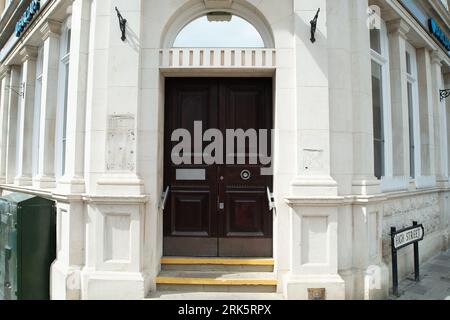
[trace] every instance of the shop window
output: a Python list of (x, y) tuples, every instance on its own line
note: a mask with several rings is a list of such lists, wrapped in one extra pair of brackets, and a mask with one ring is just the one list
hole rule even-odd
[(384, 137), (383, 96), (383, 88), (382, 67), (383, 66), (373, 61), (372, 62), (372, 87), (373, 109), (373, 114), (374, 148), (374, 155), (375, 175), (379, 180), (384, 174), (384, 158), (385, 149), (384, 145), (385, 141)]
[(261, 48), (265, 47), (264, 42), (260, 34), (254, 26), (241, 17), (224, 12), (212, 12), (205, 16), (198, 18), (187, 25), (180, 31), (175, 40), (173, 47), (206, 48), (226, 47), (241, 48)]
[(390, 86), (388, 42), (385, 23), (381, 22), (381, 29), (372, 29), (370, 32), (370, 42), (372, 63), (371, 67), (372, 83), (373, 120), (373, 135), (374, 157), (374, 171), (376, 178), (381, 179), (386, 176), (387, 161), (389, 150), (387, 147), (387, 141), (389, 137), (386, 130), (389, 126), (388, 118), (387, 116), (390, 111)]
[(43, 65), (43, 47), (41, 46), (38, 50), (38, 54), (36, 66), (35, 96), (35, 100), (33, 126), (33, 148), (32, 171), (34, 177), (38, 174), (39, 161), (40, 127), (41, 103), (42, 97), (42, 87)]
[(57, 144), (56, 148), (57, 156), (56, 168), (58, 178), (62, 177), (65, 173), (66, 169), (66, 153), (67, 131), (67, 116), (69, 73), (70, 59), (71, 43), (71, 26), (70, 19), (69, 17), (63, 25), (61, 34), (60, 55), (60, 64), (59, 73), (58, 90), (59, 94), (58, 99), (58, 113), (57, 118), (58, 118), (56, 134)]
[(408, 113), (409, 135), (409, 151), (410, 173), (410, 178), (416, 178), (418, 170), (420, 170), (420, 166), (418, 160), (420, 157), (419, 139), (418, 134), (420, 130), (419, 120), (418, 95), (417, 70), (417, 64), (415, 48), (407, 42), (406, 51), (406, 59), (407, 81), (407, 93)]

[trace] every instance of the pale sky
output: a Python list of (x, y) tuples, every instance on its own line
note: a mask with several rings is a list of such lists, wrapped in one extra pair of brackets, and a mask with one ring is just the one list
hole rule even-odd
[(206, 16), (203, 16), (187, 25), (179, 34), (175, 40), (174, 47), (202, 47), (207, 48), (222, 47), (245, 48), (259, 48), (264, 47), (264, 43), (258, 31), (249, 23), (245, 20), (237, 16), (233, 16), (231, 22), (209, 22)]

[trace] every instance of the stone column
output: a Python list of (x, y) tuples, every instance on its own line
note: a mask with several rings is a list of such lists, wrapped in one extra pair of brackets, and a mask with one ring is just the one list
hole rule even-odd
[(434, 92), (432, 80), (432, 73), (429, 52), (427, 48), (422, 48), (417, 50), (417, 70), (419, 94), (419, 102), (420, 142), (421, 159), (420, 170), (421, 176), (425, 176), (429, 177), (435, 174), (435, 156), (433, 114)]
[(6, 184), (13, 184), (16, 173), (16, 169), (17, 155), (16, 151), (17, 139), (18, 110), (19, 106), (19, 99), (21, 99), (17, 93), (13, 90), (20, 91), (20, 85), (21, 71), (20, 66), (13, 65), (15, 66), (11, 66), (11, 70), (9, 86), (8, 93), (8, 108), (9, 106), (8, 114), (7, 135), (6, 162)]
[(70, 56), (69, 77), (67, 108), (67, 124), (66, 132), (67, 132), (65, 175), (58, 184), (58, 191), (64, 193), (83, 193), (85, 190), (84, 171), (85, 139), (86, 106), (88, 71), (88, 64), (90, 21), (90, 11), (92, 0), (75, 0), (72, 6), (71, 50)]
[(59, 47), (59, 40), (61, 27), (61, 23), (53, 20), (47, 20), (41, 28), (42, 38), (44, 42), (43, 57), (43, 66), (42, 87), (41, 104), (39, 154), (39, 158), (38, 175), (33, 183), (40, 188), (51, 188), (55, 187), (55, 135), (58, 86), (58, 70), (60, 54)]
[[(87, 211), (85, 215), (87, 222), (86, 235), (85, 264), (82, 270), (82, 299), (143, 299), (150, 288), (150, 275), (144, 265), (144, 238), (145, 212), (147, 197), (144, 193), (144, 185), (137, 172), (137, 125), (141, 100), (141, 57), (143, 6), (144, 0), (113, 0), (111, 1), (98, 1), (92, 6), (89, 57), (89, 70), (86, 112), (86, 166), (85, 171), (86, 193), (83, 197), (86, 203)], [(121, 14), (128, 19), (126, 41), (122, 41), (114, 6), (121, 8)]]
[[(328, 48), (327, 43), (327, 28), (325, 24), (327, 12), (326, 10), (327, 0), (319, 0), (309, 1), (303, 0), (294, 0), (295, 17), (295, 34), (297, 74), (296, 73), (297, 97), (297, 177), (291, 184), (292, 194), (298, 196), (337, 196), (337, 183), (331, 176), (330, 131), (329, 88)], [(315, 44), (310, 41), (310, 22), (319, 7), (321, 8), (321, 17), (318, 21)], [(310, 108), (313, 103), (314, 108)]]
[(410, 168), (409, 157), (409, 134), (408, 111), (407, 81), (406, 58), (406, 35), (409, 31), (409, 27), (405, 21), (399, 19), (387, 22), (389, 42), (390, 58), (391, 92), (392, 126), (393, 130), (392, 135), (392, 142), (395, 147), (393, 150), (393, 174), (397, 177), (409, 177)]
[(25, 46), (20, 52), (22, 59), (22, 81), (24, 85), (23, 92), (23, 97), (20, 102), (20, 117), (18, 125), (18, 145), (17, 143), (18, 153), (17, 174), (15, 180), (15, 184), (21, 186), (27, 186), (32, 184), (32, 151), (33, 129), (34, 110), (35, 100), (36, 63), (37, 53), (37, 48), (29, 46)]
[(72, 5), (71, 32), (71, 47), (69, 71), (69, 86), (67, 105), (67, 122), (66, 167), (65, 176), (58, 181), (57, 189), (54, 194), (59, 198), (57, 206), (58, 232), (58, 250), (57, 259), (52, 266), (52, 280), (51, 297), (55, 300), (78, 300), (82, 298), (81, 291), (81, 271), (85, 261), (85, 249), (84, 232), (86, 227), (84, 217), (85, 207), (80, 195), (85, 192), (84, 170), (85, 152), (84, 154), (85, 143), (84, 139), (86, 118), (86, 100), (88, 76), (88, 66), (90, 23), (90, 17), (92, 0), (75, 0)]
[[(444, 156), (443, 166), (444, 166), (445, 177), (447, 177), (450, 179), (449, 175), (450, 171), (450, 147), (448, 146), (448, 142), (450, 142), (450, 103), (447, 98), (447, 100), (443, 101), (442, 106), (442, 108), (445, 110), (444, 114), (446, 115), (447, 122), (446, 123), (446, 132), (444, 132), (444, 137), (445, 137), (444, 141), (447, 141), (446, 146), (447, 152)], [(444, 83), (442, 84), (443, 88), (449, 88), (450, 86), (450, 73), (444, 73)], [(449, 185), (448, 181), (447, 183), (447, 187)]]
[[(336, 25), (327, 19), (332, 14), (336, 14), (344, 20), (348, 10), (337, 11), (338, 1), (316, 0), (294, 0), (294, 17), (296, 54), (297, 138), (297, 177), (291, 184), (291, 195), (285, 200), (291, 208), (290, 253), (290, 273), (286, 278), (284, 291), (288, 299), (308, 299), (308, 289), (313, 288), (325, 288), (325, 299), (345, 299), (345, 283), (338, 273), (338, 206), (341, 200), (338, 196), (337, 182), (331, 177), (330, 120), (330, 86), (329, 82), (330, 72), (328, 60), (328, 31)], [(310, 22), (316, 13), (318, 8), (322, 8), (318, 22), (315, 43), (310, 42)]]
[(9, 93), (8, 86), (10, 82), (10, 72), (9, 67), (3, 66), (0, 72), (0, 183), (6, 183), (6, 170), (7, 164), (6, 160), (8, 135), (8, 121), (9, 113), (8, 115), (9, 107)]
[(368, 195), (380, 192), (379, 191), (380, 182), (375, 178), (374, 167), (373, 113), (371, 77), (367, 76), (371, 73), (370, 42), (370, 36), (367, 19), (368, 0), (359, 1), (351, 1), (351, 5), (352, 14), (350, 34), (351, 52), (351, 84), (352, 88), (353, 138), (353, 173), (352, 190), (353, 194), (362, 195)]
[(432, 88), (432, 104), (433, 110), (432, 114), (434, 123), (435, 155), (434, 153), (436, 179), (439, 186), (444, 186), (448, 181), (448, 175), (449, 175), (447, 163), (448, 143), (447, 128), (450, 124), (447, 121), (446, 105), (445, 102), (440, 101), (439, 91), (444, 89), (442, 70), (442, 62), (445, 58), (439, 50), (431, 52), (431, 66)]

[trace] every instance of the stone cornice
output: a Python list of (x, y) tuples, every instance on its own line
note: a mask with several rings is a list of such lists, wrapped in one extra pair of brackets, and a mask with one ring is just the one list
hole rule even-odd
[(0, 66), (0, 79), (3, 79), (8, 73), (11, 69), (11, 67), (7, 65), (4, 65)]
[(400, 18), (401, 19), (398, 19), (387, 22), (387, 27), (388, 33), (395, 33), (399, 34), (402, 38), (406, 39), (407, 37), (408, 32), (410, 31), (410, 27), (406, 21)]
[(42, 33), (42, 38), (45, 42), (49, 37), (59, 37), (61, 29), (62, 23), (54, 20), (50, 20), (45, 21), (45, 22), (40, 29), (41, 35)]
[(443, 64), (444, 59), (445, 61), (445, 57), (443, 54), (441, 50), (434, 50), (430, 52), (431, 63), (433, 64), (437, 64), (440, 66), (444, 65)]
[(22, 62), (24, 62), (30, 60), (36, 60), (38, 53), (38, 51), (36, 47), (32, 46), (24, 46), (20, 51), (19, 53), (21, 57)]

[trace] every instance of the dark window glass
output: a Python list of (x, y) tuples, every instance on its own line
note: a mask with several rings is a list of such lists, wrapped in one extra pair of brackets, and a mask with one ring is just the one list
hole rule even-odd
[(371, 29), (370, 32), (370, 43), (371, 49), (375, 51), (380, 54), (381, 54), (381, 34), (379, 29)]
[(409, 135), (410, 155), (409, 153), (410, 161), (410, 176), (415, 179), (415, 152), (414, 129), (413, 96), (413, 88), (412, 83), (408, 82), (407, 90), (408, 92), (408, 102), (409, 124)]
[(383, 113), (382, 72), (382, 67), (378, 64), (372, 61), (372, 87), (373, 109), (373, 122), (374, 144), (374, 157), (375, 175), (379, 180), (383, 177), (385, 173), (384, 162), (384, 147), (384, 132)]
[(407, 73), (411, 75), (412, 74), (411, 61), (411, 57), (409, 53), (410, 52), (406, 52), (406, 61)]

